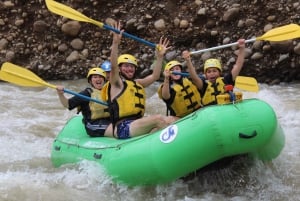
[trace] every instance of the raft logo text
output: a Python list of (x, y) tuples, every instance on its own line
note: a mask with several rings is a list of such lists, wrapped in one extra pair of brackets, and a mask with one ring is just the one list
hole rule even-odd
[(173, 141), (176, 137), (178, 132), (178, 128), (177, 125), (172, 125), (170, 126), (169, 126), (163, 130), (161, 131), (160, 138), (161, 142), (165, 143), (169, 143)]

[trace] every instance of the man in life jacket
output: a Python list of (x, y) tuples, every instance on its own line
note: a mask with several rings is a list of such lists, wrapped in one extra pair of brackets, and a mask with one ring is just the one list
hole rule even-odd
[(238, 52), (238, 56), (236, 62), (233, 67), (230, 73), (225, 75), (224, 77), (221, 77), (222, 72), (222, 68), (220, 60), (213, 58), (206, 60), (204, 64), (204, 72), (206, 80), (201, 79), (197, 74), (195, 69), (191, 61), (190, 52), (186, 51), (183, 51), (182, 56), (186, 61), (188, 69), (190, 73), (191, 78), (196, 85), (198, 89), (201, 89), (202, 99), (202, 103), (204, 106), (209, 105), (217, 104), (217, 96), (226, 92), (225, 85), (234, 85), (236, 77), (238, 76), (243, 66), (245, 54), (245, 39), (239, 39), (238, 42), (239, 51)]
[(157, 56), (152, 74), (149, 75), (141, 79), (135, 79), (136, 70), (138, 67), (137, 59), (131, 54), (123, 54), (118, 57), (118, 47), (121, 41), (123, 31), (120, 28), (120, 23), (116, 23), (112, 26), (116, 29), (120, 30), (120, 34), (114, 33), (113, 31), (113, 42), (111, 48), (111, 63), (112, 67), (110, 80), (108, 84), (105, 88), (106, 99), (109, 105), (112, 123), (107, 129), (118, 139), (124, 139), (149, 133), (167, 126), (168, 124), (168, 118), (162, 115), (153, 115), (144, 117), (145, 109), (145, 88), (154, 82), (159, 79), (162, 67), (163, 57), (166, 52), (170, 47), (168, 47), (169, 41), (166, 39), (161, 38), (157, 48), (156, 49), (156, 56)]
[[(201, 106), (201, 98), (200, 93), (196, 86), (187, 78), (180, 75), (182, 71), (183, 65), (179, 62), (174, 60), (169, 62), (165, 65), (164, 76), (164, 81), (158, 89), (158, 94), (161, 99), (166, 103), (167, 109), (167, 116), (169, 111), (171, 115), (180, 118), (185, 116), (200, 108)], [(179, 72), (179, 74), (174, 73), (175, 72)]]
[[(83, 116), (83, 122), (88, 135), (92, 137), (96, 137), (109, 136), (109, 135), (105, 133), (106, 129), (111, 122), (109, 113), (108, 106), (91, 101), (88, 101), (77, 96), (74, 96), (68, 99), (64, 94), (64, 86), (57, 86), (57, 91), (61, 104), (67, 109), (71, 110), (77, 107)], [(88, 83), (92, 86), (86, 88), (78, 94), (89, 97), (93, 99), (101, 100), (101, 91), (106, 80), (106, 74), (100, 67), (96, 67), (89, 70), (87, 77)]]

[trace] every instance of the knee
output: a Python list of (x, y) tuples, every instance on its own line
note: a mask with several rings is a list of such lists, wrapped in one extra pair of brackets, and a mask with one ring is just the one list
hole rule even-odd
[(160, 122), (165, 122), (165, 116), (158, 114), (157, 114), (153, 116), (153, 119)]
[(179, 119), (179, 117), (173, 116), (167, 116), (166, 115), (165, 120), (168, 124), (171, 124)]
[(162, 115), (158, 115), (155, 117), (156, 121), (158, 121), (159, 124), (163, 126), (161, 127), (165, 127), (171, 124), (177, 120), (178, 120), (178, 118), (174, 116), (166, 116)]

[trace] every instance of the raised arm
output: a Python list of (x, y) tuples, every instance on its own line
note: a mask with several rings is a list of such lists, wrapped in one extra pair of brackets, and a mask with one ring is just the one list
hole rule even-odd
[(202, 79), (200, 79), (196, 72), (195, 68), (192, 63), (190, 53), (189, 51), (185, 50), (184, 52), (183, 50), (182, 57), (185, 59), (189, 73), (193, 83), (196, 85), (199, 90), (201, 90), (203, 87), (203, 83)]
[(245, 53), (245, 40), (243, 39), (239, 39), (238, 42), (239, 49), (238, 54), (238, 56), (235, 64), (232, 69), (232, 72), (231, 70), (233, 80), (237, 79), (236, 78), (239, 74), (242, 68), (244, 63)]
[[(122, 33), (123, 32), (122, 30), (120, 34), (113, 32), (112, 31), (113, 39), (113, 43), (112, 41), (110, 60), (111, 58), (111, 74), (109, 80), (109, 81), (111, 85), (111, 91), (110, 91), (112, 100), (116, 95), (120, 94), (119, 93), (123, 87), (123, 83), (120, 77), (119, 73), (119, 69), (117, 61), (118, 57), (119, 47), (120, 41), (121, 43)], [(120, 30), (120, 26), (121, 26), (119, 22), (117, 24), (117, 22), (111, 26), (115, 27), (113, 28)]]
[(170, 41), (166, 38), (161, 37), (160, 40), (159, 44), (157, 45), (156, 52), (156, 58), (152, 74), (151, 74), (146, 77), (142, 79), (137, 79), (135, 80), (143, 86), (146, 87), (150, 85), (154, 82), (158, 80), (160, 76), (162, 67), (163, 59), (164, 56), (167, 50), (171, 48), (172, 47), (168, 47), (169, 42)]
[(170, 71), (168, 70), (166, 70), (163, 72), (164, 76), (164, 81), (162, 86), (161, 95), (164, 100), (168, 100), (171, 96), (170, 91)]

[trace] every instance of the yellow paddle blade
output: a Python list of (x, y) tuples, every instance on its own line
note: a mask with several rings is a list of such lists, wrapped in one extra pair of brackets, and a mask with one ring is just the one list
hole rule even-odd
[(48, 87), (55, 88), (57, 87), (46, 82), (29, 70), (27, 69), (8, 62), (4, 62), (1, 68), (0, 75), (0, 79), (9, 82), (20, 86), (33, 87)]
[(235, 80), (235, 87), (237, 87), (238, 88), (246, 91), (257, 92), (259, 91), (259, 87), (256, 79), (252, 77), (238, 76), (237, 76)]
[(4, 71), (0, 71), (0, 79), (4, 81), (11, 82), (9, 83), (15, 84), (20, 86), (29, 87), (41, 87), (41, 85), (31, 81), (32, 80), (27, 81), (29, 80), (24, 80), (23, 78), (19, 78), (19, 77), (10, 73), (8, 73)]
[(87, 22), (92, 23), (102, 28), (103, 28), (103, 23), (101, 22), (99, 22), (90, 18), (89, 18), (81, 13), (63, 4), (56, 2), (52, 0), (46, 0), (46, 5), (49, 10), (54, 13), (77, 21)]
[(256, 38), (256, 40), (260, 40), (277, 41), (282, 41), (291, 39), (298, 38), (300, 37), (300, 26), (296, 24), (290, 24), (288, 25), (283, 26), (276, 28), (275, 28), (267, 32), (263, 35), (259, 37)]

